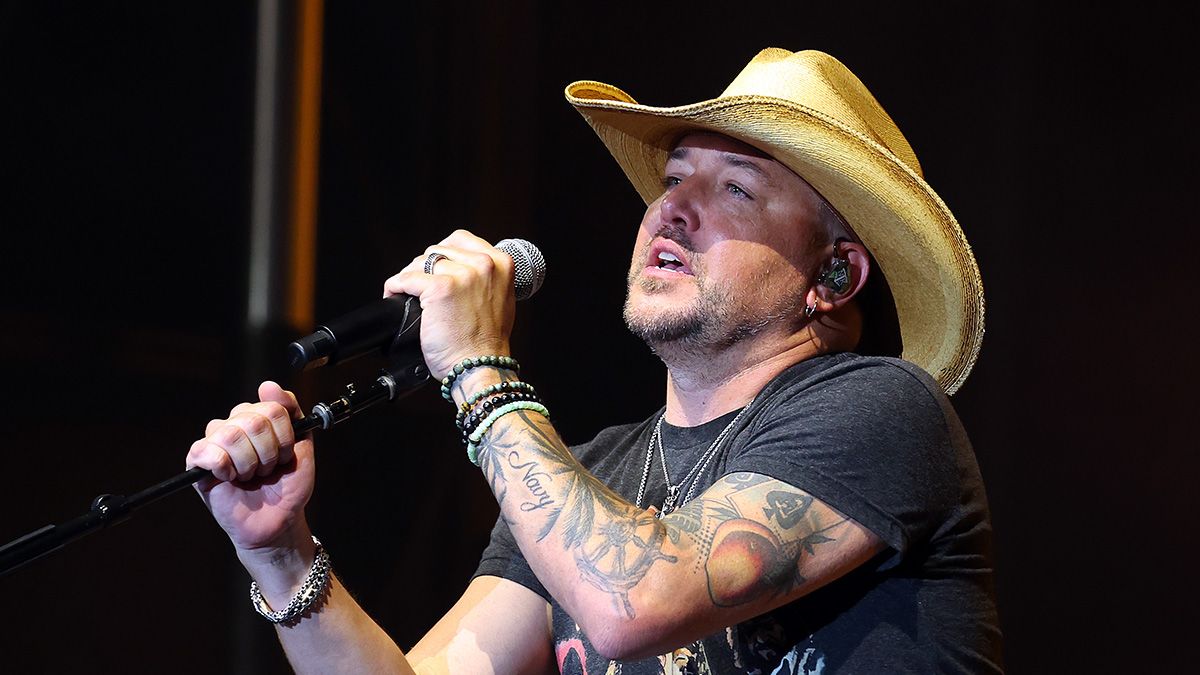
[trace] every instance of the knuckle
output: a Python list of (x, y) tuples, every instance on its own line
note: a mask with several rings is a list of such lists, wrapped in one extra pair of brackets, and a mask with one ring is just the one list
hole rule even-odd
[(187, 453), (185, 460), (186, 464), (190, 466), (193, 465), (200, 460), (206, 443), (205, 439), (198, 439), (191, 444)]
[(234, 424), (230, 423), (219, 427), (210, 435), (213, 441), (224, 448), (227, 448), (236, 445), (241, 442), (245, 435), (242, 429)]
[(412, 269), (407, 269), (393, 275), (385, 280), (383, 286), (385, 293), (397, 293), (403, 291), (405, 281), (411, 273)]
[[(275, 423), (285, 421), (289, 419), (289, 414), (287, 409), (283, 404), (276, 402), (271, 402), (263, 412), (265, 418), (270, 422)], [(285, 391), (284, 394), (290, 397), (290, 392)]]
[[(284, 390), (284, 393), (290, 402), (293, 409), (300, 409), (299, 401), (295, 393), (290, 390)], [(288, 421), (290, 423), (292, 415), (291, 414), (291, 410), (285, 405), (284, 411)]]
[(243, 428), (248, 436), (253, 437), (261, 437), (268, 433), (271, 429), (271, 425), (270, 421), (265, 415), (257, 413), (251, 413), (244, 415), (241, 419)]
[(206, 461), (197, 464), (200, 466), (207, 466), (216, 478), (225, 481), (231, 480), (235, 474), (234, 465), (233, 461), (229, 454), (219, 447), (208, 444), (205, 449), (205, 453), (208, 457)]
[(285, 443), (290, 441), (292, 437), (292, 419), (287, 409), (282, 406), (278, 406), (271, 414), (269, 418), (270, 423), (281, 443)]
[(490, 274), (495, 270), (497, 263), (495, 259), (492, 256), (485, 253), (476, 254), (475, 261), (476, 268), (486, 274)]

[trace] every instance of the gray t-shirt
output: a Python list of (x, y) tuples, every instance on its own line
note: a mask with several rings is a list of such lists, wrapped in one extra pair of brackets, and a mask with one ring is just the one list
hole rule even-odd
[[(574, 673), (987, 673), (1001, 672), (1001, 640), (994, 600), (987, 501), (973, 451), (948, 398), (925, 372), (902, 360), (841, 353), (809, 359), (785, 371), (760, 391), (701, 477), (697, 493), (724, 476), (745, 472), (767, 475), (809, 493), (876, 534), (889, 548), (850, 574), (787, 605), (656, 658), (620, 663), (606, 661), (536, 579), (503, 521), (497, 522), (476, 574), (504, 577), (532, 589), (553, 604), (555, 653), (561, 672)], [(661, 410), (642, 423), (604, 429), (595, 439), (572, 450), (581, 463), (619, 494), (633, 503), (643, 474), (649, 439)], [(685, 475), (736, 412), (696, 427), (662, 426), (671, 475)], [(661, 505), (667, 493), (656, 455), (642, 505)]]

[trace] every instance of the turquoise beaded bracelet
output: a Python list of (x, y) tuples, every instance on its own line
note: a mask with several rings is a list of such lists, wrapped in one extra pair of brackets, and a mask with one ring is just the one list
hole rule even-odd
[(467, 447), (467, 455), (472, 464), (480, 466), (477, 454), (478, 444), (491, 426), (504, 415), (520, 410), (530, 410), (538, 413), (549, 419), (549, 411), (543, 404), (533, 401), (518, 401), (503, 405), (494, 411), (471, 433)]
[(444, 399), (453, 402), (451, 388), (455, 380), (466, 371), (476, 367), (485, 366), (509, 370), (519, 373), (520, 366), (516, 360), (509, 356), (488, 355), (465, 359), (453, 367), (441, 381), (441, 393)]

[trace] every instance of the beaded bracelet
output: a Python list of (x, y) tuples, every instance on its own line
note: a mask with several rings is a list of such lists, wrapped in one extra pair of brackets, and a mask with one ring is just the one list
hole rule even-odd
[(331, 567), (330, 559), (321, 542), (313, 535), (312, 540), (316, 546), (314, 561), (300, 588), (283, 610), (272, 611), (266, 602), (257, 583), (252, 581), (250, 587), (250, 596), (253, 607), (262, 616), (273, 623), (280, 624), (289, 624), (296, 621), (311, 608), (315, 601), (322, 597), (329, 587)]
[(520, 410), (532, 410), (549, 419), (549, 410), (541, 403), (529, 401), (517, 401), (502, 406), (490, 414), (470, 436), (467, 448), (468, 459), (476, 466), (480, 466), (477, 454), (478, 446), (484, 435), (496, 421), (508, 413)]
[[(485, 410), (489, 412), (497, 405), (497, 401), (518, 400), (540, 400), (532, 386), (525, 385), (518, 388), (506, 387), (497, 391), (485, 391), (475, 396), (461, 406), (456, 415), (455, 421), (457, 427), (461, 430), (472, 416), (477, 418), (482, 417), (481, 412)], [(494, 385), (487, 389), (494, 389)]]
[(479, 356), (481, 357), (468, 358), (453, 367), (441, 381), (441, 393), (444, 399), (452, 402), (451, 388), (456, 378), (466, 371), (476, 367), (485, 366), (494, 367), (519, 372), (520, 367), (517, 361), (510, 356), (491, 355)]
[(527, 383), (520, 381), (505, 381), (489, 385), (482, 390), (474, 394), (465, 401), (459, 408), (464, 412), (469, 412), (471, 408), (481, 399), (492, 394), (499, 393), (504, 393), (510, 391), (524, 391), (531, 394), (535, 393), (533, 386)]
[(464, 422), (473, 411), (479, 410), (477, 404), (486, 398), (498, 394), (504, 394), (515, 393), (533, 397), (531, 400), (536, 400), (537, 396), (533, 386), (519, 381), (508, 381), (490, 385), (473, 395), (460, 405), (455, 420), (456, 426), (462, 430)]
[(456, 425), (462, 434), (464, 443), (468, 443), (468, 438), (481, 423), (496, 410), (509, 403), (521, 401), (540, 403), (540, 399), (536, 394), (524, 392), (509, 392), (496, 395), (482, 402), (460, 420), (456, 420)]

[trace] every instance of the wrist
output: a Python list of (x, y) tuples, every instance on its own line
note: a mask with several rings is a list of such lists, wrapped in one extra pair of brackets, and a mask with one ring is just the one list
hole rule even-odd
[(456, 382), (456, 386), (452, 387), (451, 392), (453, 404), (458, 407), (475, 395), (492, 385), (507, 381), (515, 381), (519, 379), (515, 371), (496, 367), (482, 367), (473, 369), (461, 376)]
[(283, 607), (302, 585), (312, 566), (316, 556), (316, 547), (309, 529), (305, 526), (289, 532), (288, 536), (275, 545), (248, 549), (237, 549), (238, 559), (259, 587), (264, 597), (272, 607)]
[(314, 560), (308, 572), (297, 590), (281, 608), (277, 600), (276, 608), (272, 608), (259, 584), (252, 581), (250, 585), (250, 597), (252, 605), (257, 613), (272, 623), (290, 627), (319, 610), (329, 590), (332, 577), (330, 559), (320, 542), (314, 536), (312, 540), (315, 547)]
[(498, 354), (484, 354), (473, 357), (469, 357), (455, 364), (442, 379), (441, 390), (442, 397), (457, 407), (473, 394), (492, 384), (507, 380), (514, 380), (518, 378), (520, 367), (516, 360), (509, 356)]

